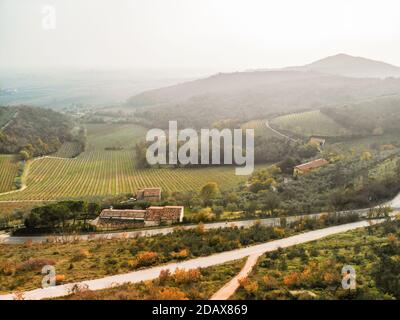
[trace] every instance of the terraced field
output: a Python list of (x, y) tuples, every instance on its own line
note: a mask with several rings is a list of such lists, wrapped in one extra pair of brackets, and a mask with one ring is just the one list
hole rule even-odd
[(0, 201), (20, 200), (51, 200), (69, 198), (86, 198), (107, 196), (136, 191), (140, 187), (160, 186), (167, 191), (175, 191), (198, 190), (207, 182), (214, 181), (218, 183), (222, 189), (227, 189), (246, 179), (246, 177), (235, 176), (234, 167), (203, 168), (195, 169), (174, 168), (152, 169), (141, 169), (135, 168), (134, 159), (134, 150), (126, 148), (118, 151), (111, 151), (103, 150), (115, 139), (131, 147), (139, 137), (143, 136), (144, 129), (125, 125), (88, 126), (88, 151), (84, 152), (74, 159), (44, 158), (31, 163), (26, 181), (27, 188), (19, 192), (0, 196)]
[(281, 129), (290, 131), (300, 135), (309, 136), (341, 136), (349, 134), (348, 130), (342, 127), (333, 120), (318, 110), (299, 113), (295, 113), (278, 117), (272, 120), (271, 123)]
[(3, 192), (9, 191), (13, 189), (13, 184), (15, 176), (16, 178), (17, 170), (18, 166), (16, 161), (15, 160), (14, 156), (8, 155), (0, 155), (0, 193)]

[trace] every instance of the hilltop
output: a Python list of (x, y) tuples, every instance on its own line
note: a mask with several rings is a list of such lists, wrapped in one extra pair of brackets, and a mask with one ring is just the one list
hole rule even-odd
[[(310, 109), (319, 109), (326, 106), (347, 104), (389, 95), (396, 95), (400, 93), (400, 78), (384, 78), (371, 76), (395, 75), (399, 68), (386, 64), (362, 58), (357, 58), (344, 55), (332, 56), (302, 67), (294, 67), (277, 70), (264, 70), (217, 74), (210, 77), (180, 84), (149, 91), (136, 95), (128, 100), (127, 106), (137, 108), (137, 114), (148, 121), (152, 126), (163, 127), (167, 124), (165, 119), (174, 119), (195, 127), (209, 125), (220, 119), (233, 118), (245, 120)], [(366, 77), (350, 77), (351, 74)]]
[(286, 70), (303, 71), (308, 71), (339, 75), (348, 77), (365, 78), (377, 78), (396, 77), (400, 77), (400, 67), (395, 66), (387, 63), (361, 57), (356, 57), (345, 54), (336, 54), (338, 55), (331, 56), (300, 67), (292, 67), (286, 68)]

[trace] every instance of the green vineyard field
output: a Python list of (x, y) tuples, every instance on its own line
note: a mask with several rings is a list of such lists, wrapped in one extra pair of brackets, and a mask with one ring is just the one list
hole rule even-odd
[(159, 186), (168, 191), (175, 191), (198, 190), (206, 183), (210, 181), (215, 181), (224, 189), (232, 187), (246, 178), (236, 176), (232, 167), (228, 168), (170, 169), (136, 169), (134, 164), (132, 151), (95, 151), (84, 153), (76, 159), (54, 159), (50, 158), (38, 160), (31, 165), (27, 181), (28, 188), (20, 192), (1, 196), (0, 200), (46, 200), (68, 198), (82, 198), (90, 196), (105, 196), (133, 192), (142, 187), (152, 187)]
[[(166, 191), (187, 191), (192, 190), (197, 191), (206, 183), (212, 181), (217, 182), (222, 189), (228, 189), (247, 179), (247, 177), (235, 175), (234, 167), (223, 167), (187, 169), (185, 168), (139, 169), (135, 167), (134, 158), (134, 151), (132, 147), (137, 139), (144, 137), (145, 129), (123, 125), (96, 125), (88, 127), (88, 146), (87, 150), (74, 159), (43, 158), (35, 161), (30, 164), (26, 180), (27, 188), (19, 192), (0, 196), (0, 201), (51, 200), (70, 198), (82, 198), (101, 197), (133, 192), (142, 187), (151, 187), (160, 186)], [(119, 141), (124, 146), (124, 150), (112, 151), (104, 150), (114, 141)]]
[(275, 137), (281, 137), (271, 130), (266, 126), (266, 120), (252, 120), (250, 121), (245, 123), (241, 125), (242, 130), (243, 129), (254, 129), (254, 132), (255, 136)]
[(349, 134), (348, 130), (342, 127), (333, 120), (319, 111), (318, 109), (314, 111), (310, 111), (299, 113), (295, 113), (278, 117), (273, 120), (272, 123), (279, 128), (293, 132), (300, 135), (309, 136), (341, 136)]
[(13, 189), (13, 183), (17, 173), (18, 164), (15, 160), (14, 156), (6, 155), (0, 155), (0, 193), (9, 191)]
[(51, 155), (55, 157), (66, 158), (72, 158), (77, 156), (80, 152), (80, 147), (78, 143), (76, 142), (65, 142), (58, 151)]

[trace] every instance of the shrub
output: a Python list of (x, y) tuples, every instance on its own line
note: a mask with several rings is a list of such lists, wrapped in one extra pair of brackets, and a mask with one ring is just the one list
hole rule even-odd
[(56, 276), (56, 282), (57, 286), (58, 284), (62, 284), (65, 280), (66, 279), (65, 275), (61, 274), (57, 275)]
[(8, 261), (0, 261), (0, 274), (7, 276), (10, 276), (14, 274), (16, 270), (16, 265)]
[(55, 265), (56, 263), (55, 261), (51, 259), (41, 258), (30, 258), (30, 259), (24, 262), (20, 263), (17, 267), (17, 271), (41, 271), (42, 268), (47, 265)]
[(266, 275), (262, 278), (263, 282), (263, 283), (266, 289), (270, 290), (273, 289), (278, 288), (279, 284), (277, 280), (273, 277), (268, 275)]
[(150, 288), (149, 299), (152, 300), (188, 300), (188, 298), (185, 293), (180, 290), (179, 288), (171, 287), (159, 287), (155, 288)]
[(158, 255), (156, 252), (148, 251), (142, 251), (144, 252), (139, 252), (136, 256), (136, 260), (139, 267), (152, 265), (153, 264), (157, 261)]
[(176, 270), (172, 277), (177, 284), (188, 283), (197, 281), (201, 279), (201, 274), (200, 270), (196, 269), (185, 270), (181, 269), (176, 269)]
[(72, 258), (71, 260), (74, 261), (80, 261), (85, 259), (91, 256), (90, 255), (90, 254), (88, 250), (84, 249), (80, 249)]
[(255, 294), (258, 290), (258, 284), (256, 281), (252, 281), (247, 278), (242, 278), (244, 279), (240, 279), (239, 282), (240, 286), (246, 291), (246, 293), (251, 295)]
[(187, 249), (183, 249), (178, 252), (175, 252), (171, 253), (171, 256), (174, 258), (180, 259), (184, 259), (188, 257), (189, 253), (189, 250)]

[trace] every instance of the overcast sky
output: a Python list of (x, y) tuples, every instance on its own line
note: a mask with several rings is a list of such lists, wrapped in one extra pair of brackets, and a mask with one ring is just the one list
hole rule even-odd
[[(276, 67), (304, 64), (326, 56), (341, 53), (367, 57), (400, 65), (400, 1), (396, 0), (187, 0), (0, 0), (0, 67), (39, 68), (47, 67), (158, 68), (202, 68), (220, 71), (235, 71), (253, 68)], [(56, 29), (45, 30), (42, 24), (45, 14), (41, 11), (45, 5), (52, 5), (56, 10)]]

